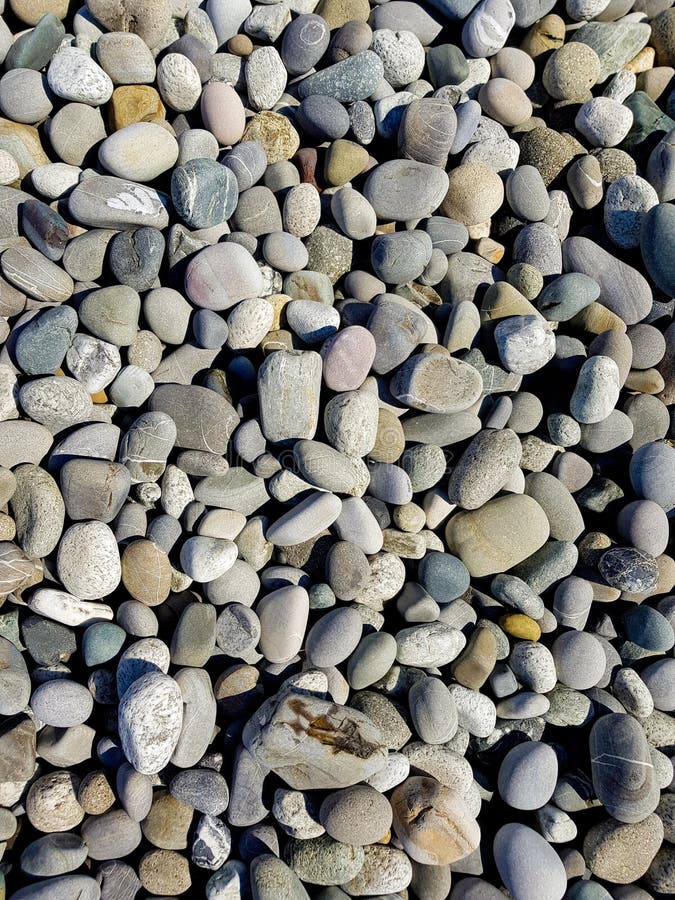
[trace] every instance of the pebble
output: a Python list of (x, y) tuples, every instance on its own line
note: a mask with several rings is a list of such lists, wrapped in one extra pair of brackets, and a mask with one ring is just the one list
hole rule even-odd
[(536, 741), (526, 741), (510, 749), (500, 766), (498, 780), (499, 792), (506, 803), (516, 809), (538, 809), (546, 804), (553, 794), (557, 779), (558, 765), (557, 757), (549, 745)]
[(437, 167), (412, 160), (393, 160), (376, 167), (367, 178), (363, 193), (380, 219), (402, 221), (430, 216), (440, 205), (448, 190), (448, 176)]
[(165, 128), (151, 122), (137, 122), (115, 132), (100, 145), (98, 152), (99, 160), (104, 167), (115, 176), (137, 182), (152, 181), (175, 164), (178, 157), (178, 145), (175, 139)]
[(164, 768), (173, 753), (179, 737), (182, 724), (183, 707), (180, 689), (174, 680), (167, 675), (151, 671), (137, 679), (121, 698), (119, 714), (119, 732), (124, 754), (137, 771), (143, 774), (154, 774)]
[(500, 875), (509, 891), (515, 896), (526, 898), (542, 897), (548, 900), (560, 900), (565, 892), (567, 881), (564, 866), (558, 855), (537, 832), (527, 826), (517, 823), (510, 823), (501, 827), (495, 836), (493, 847), (494, 856)]

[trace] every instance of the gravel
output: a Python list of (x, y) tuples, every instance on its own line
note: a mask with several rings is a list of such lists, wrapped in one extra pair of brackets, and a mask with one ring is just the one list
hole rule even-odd
[(644, 898), (674, 895), (675, 567), (668, 530), (675, 508), (675, 211), (675, 11), (668, 0), (541, 0), (207, 0), (204, 4), (146, 0), (87, 0), (77, 11), (64, 0), (0, 0), (0, 852), (0, 894), (21, 900), (113, 900), (182, 896), (222, 900), (336, 900), (366, 896), (398, 900)]

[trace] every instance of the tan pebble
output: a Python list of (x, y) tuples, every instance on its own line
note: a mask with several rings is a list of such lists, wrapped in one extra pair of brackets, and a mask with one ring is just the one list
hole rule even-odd
[(477, 254), (488, 261), (494, 264), (498, 264), (504, 256), (506, 247), (504, 245), (489, 237), (483, 237), (478, 240), (475, 250)]
[(391, 802), (394, 816), (393, 823), (394, 830), (405, 850), (412, 859), (425, 865), (446, 865), (464, 858), (477, 849), (480, 841), (480, 828), (470, 813), (462, 795), (429, 777), (415, 776), (408, 779), (393, 792)]
[(494, 172), (481, 163), (469, 162), (458, 166), (449, 172), (449, 187), (441, 208), (443, 215), (456, 219), (467, 226), (474, 226), (487, 222), (503, 203), (504, 195), (504, 187), (501, 178)]
[(644, 48), (623, 67), (625, 69), (636, 74), (648, 71), (653, 68), (655, 60), (656, 52), (653, 47), (648, 46)]
[(481, 106), (486, 113), (501, 124), (511, 128), (527, 120), (532, 114), (532, 104), (522, 88), (509, 79), (503, 78), (492, 78), (480, 88), (478, 98)]
[(64, 19), (67, 14), (69, 5), (69, 0), (10, 0), (10, 6), (13, 12), (21, 22), (32, 26), (36, 25), (43, 16), (47, 14), (53, 14), (59, 19)]
[(675, 69), (669, 66), (662, 66), (653, 68), (647, 71), (639, 73), (637, 79), (636, 90), (645, 92), (652, 100), (657, 101), (669, 86), (675, 74)]
[(400, 420), (389, 410), (381, 408), (378, 415), (377, 435), (375, 444), (368, 456), (379, 462), (388, 463), (396, 462), (400, 457), (405, 447), (405, 438)]
[(33, 126), (16, 123), (4, 118), (0, 118), (0, 150), (4, 150), (12, 156), (19, 167), (20, 177), (22, 178), (36, 167), (49, 164), (50, 161), (46, 155), (42, 146), (38, 130)]
[(265, 110), (252, 117), (247, 124), (242, 137), (242, 141), (258, 141), (263, 147), (267, 155), (268, 165), (283, 160), (291, 159), (300, 147), (300, 136), (286, 116)]
[(64, 770), (57, 770), (39, 778), (32, 784), (28, 792), (25, 803), (27, 819), (39, 831), (49, 833), (67, 831), (77, 826), (82, 820), (85, 813), (77, 798), (80, 780), (74, 773)]
[(144, 855), (139, 864), (138, 873), (143, 887), (152, 894), (173, 896), (181, 894), (188, 890), (191, 885), (191, 880), (188, 859), (180, 854), (170, 850), (154, 850)]
[(86, 774), (81, 781), (78, 792), (78, 800), (84, 811), (90, 815), (99, 815), (105, 813), (115, 802), (115, 795), (104, 771), (99, 770)]
[(122, 571), (122, 582), (131, 596), (148, 606), (155, 606), (164, 602), (170, 593), (172, 579), (170, 562), (165, 552), (150, 540), (141, 539), (128, 544), (123, 553), (121, 561)]
[(543, 54), (560, 47), (564, 44), (566, 27), (564, 20), (560, 16), (553, 14), (548, 14), (534, 24), (526, 34), (521, 43), (520, 47), (533, 59)]
[(19, 180), (20, 174), (19, 165), (11, 154), (5, 150), (0, 150), (0, 185), (9, 185)]
[(618, 316), (606, 307), (595, 301), (576, 314), (570, 321), (571, 327), (581, 329), (594, 334), (600, 334), (608, 330), (617, 329), (625, 333), (627, 327), (624, 321)]

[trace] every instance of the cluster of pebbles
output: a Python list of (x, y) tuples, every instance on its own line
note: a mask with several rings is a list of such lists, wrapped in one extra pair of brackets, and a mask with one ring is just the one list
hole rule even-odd
[(675, 502), (675, 9), (665, 0), (86, 0), (0, 0), (0, 894), (19, 900), (124, 900), (186, 896), (211, 900), (445, 900), (645, 900), (675, 893), (675, 559), (667, 546)]

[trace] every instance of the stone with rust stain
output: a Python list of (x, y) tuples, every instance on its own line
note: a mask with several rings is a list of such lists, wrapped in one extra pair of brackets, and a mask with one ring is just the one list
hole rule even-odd
[(367, 716), (358, 711), (314, 696), (295, 693), (288, 693), (275, 697), (263, 705), (245, 727), (243, 735), (244, 746), (260, 763), (273, 771), (295, 790), (323, 790), (347, 787), (362, 781), (382, 769), (386, 762), (387, 752), (380, 731)]
[(428, 777), (416, 776), (409, 778), (394, 791), (391, 799), (394, 830), (404, 849), (414, 861), (427, 865), (445, 865), (463, 859), (478, 848), (480, 841), (480, 829), (461, 794)]
[(112, 95), (109, 106), (109, 126), (111, 131), (117, 131), (131, 124), (142, 122), (160, 122), (164, 120), (166, 111), (159, 94), (155, 89), (147, 85), (123, 85), (115, 89)]

